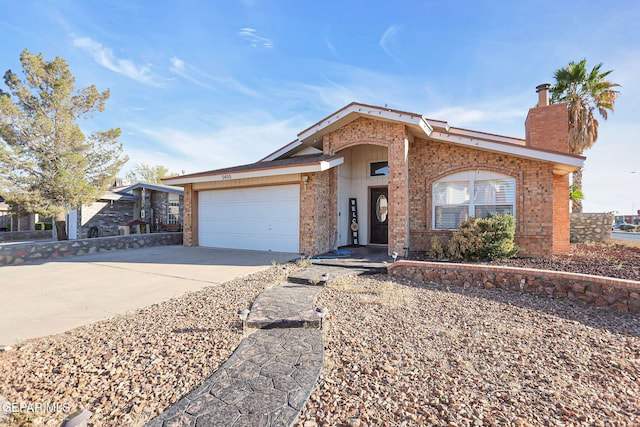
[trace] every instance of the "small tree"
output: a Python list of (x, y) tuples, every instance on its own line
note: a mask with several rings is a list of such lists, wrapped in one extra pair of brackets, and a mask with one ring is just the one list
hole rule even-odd
[(46, 61), (41, 54), (35, 55), (25, 49), (20, 57), (25, 78), (23, 82), (10, 69), (4, 74), (4, 81), (10, 92), (0, 91), (0, 192), (8, 203), (22, 210), (48, 216), (55, 216), (56, 228), (58, 239), (66, 239), (65, 213), (83, 204), (92, 203), (104, 192), (127, 159), (122, 156), (122, 145), (117, 142), (121, 129), (98, 131), (86, 136), (76, 122), (79, 118), (92, 117), (93, 112), (103, 112), (105, 102), (109, 97), (109, 90), (99, 93), (94, 85), (75, 91), (74, 79), (65, 60), (57, 57), (52, 61)]
[(163, 183), (161, 179), (179, 175), (176, 173), (171, 173), (168, 168), (162, 165), (151, 166), (143, 163), (135, 165), (126, 175), (126, 178), (133, 182), (154, 183), (159, 184)]

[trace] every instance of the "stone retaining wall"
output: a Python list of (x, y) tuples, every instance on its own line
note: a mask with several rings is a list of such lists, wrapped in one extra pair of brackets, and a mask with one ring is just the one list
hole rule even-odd
[(183, 233), (166, 233), (139, 234), (124, 236), (116, 236), (76, 240), (46, 242), (9, 245), (0, 248), (0, 266), (7, 265), (16, 265), (25, 263), (71, 256), (79, 256), (108, 251), (167, 245), (181, 245), (183, 241)]
[(0, 242), (20, 241), (25, 240), (36, 240), (49, 239), (53, 238), (53, 234), (52, 230), (27, 230), (25, 231), (16, 231), (0, 232)]
[(511, 291), (533, 293), (556, 298), (566, 298), (600, 306), (608, 306), (624, 312), (640, 313), (640, 282), (580, 274), (521, 268), (451, 263), (408, 261), (399, 261), (388, 267), (388, 272), (393, 276), (426, 282), (437, 282), (445, 285), (482, 287), (487, 289), (498, 288)]
[(611, 238), (612, 226), (614, 219), (614, 215), (607, 213), (570, 213), (570, 240), (572, 243), (595, 242), (602, 242), (607, 239)]

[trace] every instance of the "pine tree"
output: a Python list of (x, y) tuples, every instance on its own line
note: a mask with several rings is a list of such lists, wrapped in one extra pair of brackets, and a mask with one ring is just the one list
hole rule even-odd
[(94, 85), (77, 90), (74, 86), (75, 81), (65, 60), (57, 57), (52, 61), (46, 61), (42, 54), (34, 55), (25, 49), (20, 57), (24, 75), (24, 82), (9, 69), (3, 79), (10, 92), (0, 91), (0, 193), (9, 204), (20, 210), (48, 216), (55, 216), (58, 239), (66, 239), (64, 217), (65, 213), (82, 205), (94, 202), (108, 187), (127, 159), (122, 153), (123, 147), (117, 142), (121, 132), (119, 128), (97, 131), (86, 136), (78, 123), (79, 118), (93, 118), (93, 113), (104, 111), (105, 102), (110, 96), (109, 90), (100, 93)]

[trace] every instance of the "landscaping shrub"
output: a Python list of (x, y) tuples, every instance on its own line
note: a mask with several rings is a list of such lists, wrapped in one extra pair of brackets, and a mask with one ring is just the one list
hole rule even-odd
[(446, 256), (445, 252), (445, 248), (439, 236), (433, 236), (430, 241), (430, 247), (429, 256), (434, 259), (444, 259)]
[(520, 249), (514, 244), (515, 230), (515, 221), (512, 215), (491, 215), (485, 218), (470, 218), (459, 225), (458, 230), (454, 232), (448, 246), (450, 258), (458, 260), (477, 261), (479, 260), (501, 261), (514, 256)]
[(449, 256), (455, 260), (463, 260), (476, 261), (480, 259), (480, 250), (482, 243), (476, 224), (478, 220), (472, 217), (458, 225), (458, 230), (454, 232), (449, 242), (448, 249)]
[(488, 217), (477, 220), (477, 227), (481, 236), (482, 244), (480, 251), (481, 259), (487, 259), (491, 261), (501, 261), (512, 257), (517, 253), (519, 249), (514, 243), (515, 233), (515, 220), (512, 215), (489, 215)]
[(50, 222), (36, 222), (35, 225), (35, 230), (52, 230), (52, 223)]

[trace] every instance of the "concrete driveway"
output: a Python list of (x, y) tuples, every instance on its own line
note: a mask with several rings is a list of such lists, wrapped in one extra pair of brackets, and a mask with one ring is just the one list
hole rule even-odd
[(280, 263), (296, 258), (298, 254), (175, 246), (159, 246), (150, 248), (123, 250), (25, 265), (0, 267), (0, 345), (13, 345), (25, 339), (59, 333), (75, 327), (105, 319), (197, 290), (205, 287), (214, 285), (270, 267), (273, 261)]

